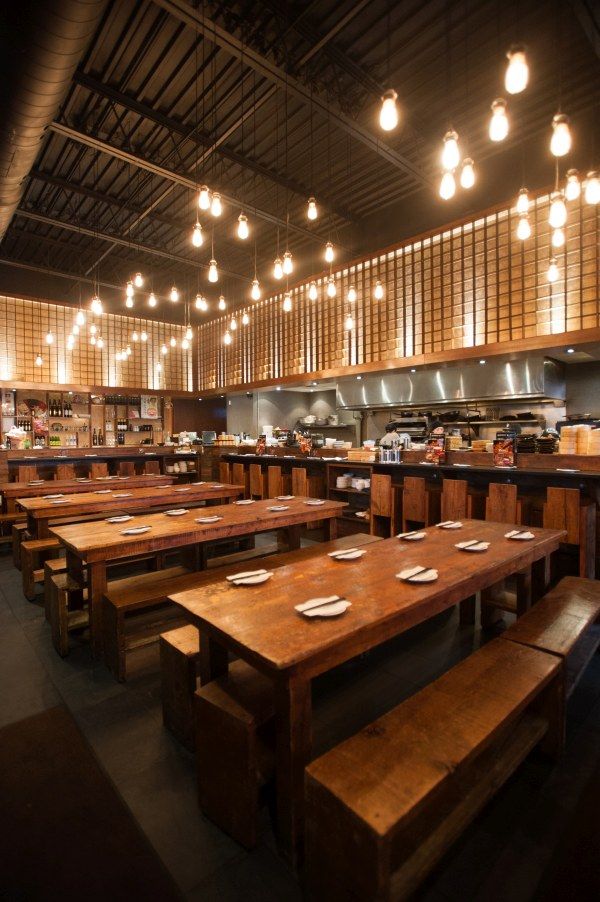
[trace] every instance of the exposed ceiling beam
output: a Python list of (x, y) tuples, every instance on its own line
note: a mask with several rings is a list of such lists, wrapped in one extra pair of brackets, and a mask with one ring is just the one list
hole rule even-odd
[[(222, 147), (222, 140), (217, 147), (209, 134), (164, 114), (145, 103), (83, 72), (77, 72), (74, 77), (74, 82), (92, 92), (116, 103), (128, 111), (136, 113), (142, 117), (193, 143), (198, 147), (210, 148), (229, 160), (298, 195), (307, 198), (311, 190), (288, 176), (280, 174), (234, 150)], [(338, 208), (329, 198), (320, 193), (319, 200), (321, 205), (340, 218), (352, 222), (352, 217), (347, 210)], [(244, 119), (248, 118), (244, 111)]]
[(195, 9), (183, 0), (153, 0), (154, 3), (196, 31), (200, 31), (206, 38), (219, 46), (232, 56), (244, 63), (268, 79), (275, 85), (301, 102), (312, 106), (335, 125), (397, 168), (408, 174), (421, 185), (429, 186), (429, 180), (421, 169), (404, 156), (385, 144), (381, 140), (341, 111), (339, 107), (322, 98), (308, 87), (267, 58), (257, 52), (203, 14), (201, 10)]
[[(88, 281), (80, 274), (76, 274), (43, 266), (26, 263), (20, 260), (15, 260), (5, 256), (0, 256), (0, 266), (5, 265), (49, 276), (63, 279), (75, 282), (81, 282)], [(102, 280), (98, 280), (97, 284), (103, 287), (122, 291), (122, 285), (118, 285)]]
[[(174, 254), (165, 250), (136, 242), (132, 245), (130, 240), (122, 237), (104, 233), (84, 227), (72, 222), (68, 222), (24, 209), (18, 208), (15, 215), (26, 219), (80, 234), (99, 240), (130, 248), (134, 247), (137, 251), (156, 257), (160, 257), (196, 269), (208, 269), (208, 264), (192, 260), (181, 255)], [(247, 283), (248, 278), (238, 273), (226, 270), (220, 267), (221, 275)]]
[(578, 20), (580, 25), (591, 45), (597, 57), (600, 58), (600, 12), (598, 9), (598, 3), (593, 0), (589, 3), (584, 0), (569, 0), (569, 4)]

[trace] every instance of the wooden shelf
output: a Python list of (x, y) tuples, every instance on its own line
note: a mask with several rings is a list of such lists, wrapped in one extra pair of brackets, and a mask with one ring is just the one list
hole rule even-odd
[(369, 489), (362, 490), (358, 490), (354, 488), (339, 488), (335, 486), (331, 486), (329, 490), (342, 493), (348, 493), (360, 495), (367, 497), (369, 497)]

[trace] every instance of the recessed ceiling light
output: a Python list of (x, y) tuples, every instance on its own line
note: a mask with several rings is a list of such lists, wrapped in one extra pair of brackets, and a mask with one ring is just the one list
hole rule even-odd
[(416, 371), (416, 369), (415, 368), (411, 368), (410, 372), (413, 373), (417, 372)]
[(200, 403), (203, 399), (202, 398), (198, 398), (198, 400)]
[(276, 389), (277, 391), (281, 391), (281, 386), (277, 386)]
[(362, 381), (362, 376), (360, 375), (359, 375), (355, 378), (360, 381), (361, 379)]
[(486, 360), (484, 359), (480, 359), (479, 362), (480, 365), (484, 365), (486, 364)]
[(573, 348), (567, 348), (566, 351), (566, 353), (571, 354), (575, 353), (575, 349)]

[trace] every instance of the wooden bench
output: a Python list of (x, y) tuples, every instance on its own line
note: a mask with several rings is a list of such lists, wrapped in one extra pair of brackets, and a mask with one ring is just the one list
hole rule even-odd
[(71, 463), (66, 463), (62, 464), (60, 463), (56, 465), (53, 476), (53, 480), (69, 480), (75, 478), (75, 465)]
[[(200, 654), (198, 629), (187, 625), (160, 635), (160, 645), (163, 721), (165, 725), (183, 745), (192, 750), (194, 746), (193, 717), (193, 698), (200, 672)], [(362, 546), (376, 541), (377, 537), (361, 534), (352, 536), (346, 536), (324, 543), (320, 543), (293, 551), (268, 556), (268, 568), (285, 566), (336, 549)], [(215, 574), (195, 573), (195, 585), (208, 585), (211, 581), (223, 579), (224, 570)], [(235, 572), (235, 568), (229, 567), (227, 572)]]
[(546, 494), (546, 500), (543, 506), (543, 528), (565, 529), (567, 533), (565, 545), (576, 546), (578, 553), (578, 576), (594, 579), (595, 575), (596, 527), (596, 504), (590, 499), (581, 496), (579, 489), (572, 489), (549, 487)]
[(61, 547), (57, 538), (46, 538), (21, 541), (20, 548), (23, 593), (28, 600), (33, 601), (36, 595), (35, 586), (39, 583), (43, 583), (44, 577), (44, 571), (43, 567), (44, 561), (47, 557), (58, 557)]
[(261, 792), (274, 774), (274, 690), (270, 680), (243, 661), (236, 661), (230, 666), (228, 676), (219, 678), (202, 687), (195, 693), (194, 702), (197, 741), (196, 752), (198, 799), (202, 812), (227, 833), (247, 848), (253, 848), (257, 843), (259, 809)]
[[(532, 577), (531, 568), (516, 574), (509, 582), (504, 580), (481, 593), (481, 622), (484, 627), (492, 626), (502, 615), (503, 610), (519, 617), (530, 607), (532, 599)], [(522, 521), (522, 506), (518, 496), (517, 485), (505, 483), (489, 483), (484, 515), (487, 521), (519, 525)]]
[(559, 659), (540, 651), (496, 638), (380, 719), (307, 766), (305, 778), (306, 824), (306, 885), (310, 899), (390, 900), (408, 898), (460, 834), (535, 746), (555, 757), (562, 751), (564, 704)]
[(563, 662), (566, 698), (570, 696), (584, 671), (600, 644), (600, 582), (579, 577), (566, 577), (504, 632), (501, 638), (536, 648), (559, 657)]
[(370, 528), (371, 534), (386, 538), (391, 535), (393, 511), (393, 499), (392, 480), (391, 476), (380, 474), (371, 474), (370, 496), (371, 508)]
[(231, 467), (231, 483), (234, 485), (239, 485), (244, 486), (244, 498), (249, 498), (249, 482), (248, 473), (244, 466), (244, 464), (240, 462), (234, 462)]
[(231, 466), (229, 462), (225, 461), (220, 461), (218, 465), (218, 469), (219, 481), (224, 484), (231, 484)]
[(427, 526), (439, 521), (440, 499), (440, 493), (428, 487), (425, 479), (421, 477), (406, 476), (403, 481), (402, 496), (402, 527), (403, 531), (414, 528), (415, 525)]
[[(53, 645), (58, 654), (62, 657), (66, 657), (69, 651), (69, 632), (89, 626), (89, 612), (85, 602), (87, 595), (87, 590), (81, 588), (77, 582), (65, 572), (61, 572), (50, 577), (50, 581), (48, 611)], [(71, 605), (74, 596), (79, 596), (81, 600), (81, 605), (75, 608)]]
[(89, 474), (92, 479), (96, 479), (100, 477), (108, 476), (108, 464), (105, 462), (93, 462), (90, 466)]
[(27, 527), (26, 523), (17, 523), (12, 526), (11, 534), (13, 563), (17, 570), (21, 570), (21, 543), (27, 536)]
[(260, 500), (266, 497), (265, 492), (265, 483), (261, 466), (260, 464), (250, 464), (249, 469), (249, 497), (253, 499)]
[(281, 466), (269, 465), (267, 469), (267, 479), (266, 498), (275, 498), (278, 496), (283, 494), (283, 487), (282, 470)]
[(51, 583), (52, 577), (58, 574), (66, 572), (66, 558), (53, 558), (49, 559), (44, 562), (44, 577), (43, 581), (44, 589), (44, 601), (45, 617), (48, 622), (50, 621), (50, 613), (51, 591), (52, 587)]

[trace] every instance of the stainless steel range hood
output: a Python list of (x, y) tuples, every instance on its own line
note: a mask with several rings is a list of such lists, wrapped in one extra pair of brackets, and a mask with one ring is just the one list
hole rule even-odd
[(489, 361), (483, 367), (480, 363), (428, 369), (415, 373), (398, 373), (390, 372), (337, 383), (337, 408), (352, 409), (453, 405), (469, 402), (565, 400), (564, 366), (553, 360), (539, 356), (510, 361)]

